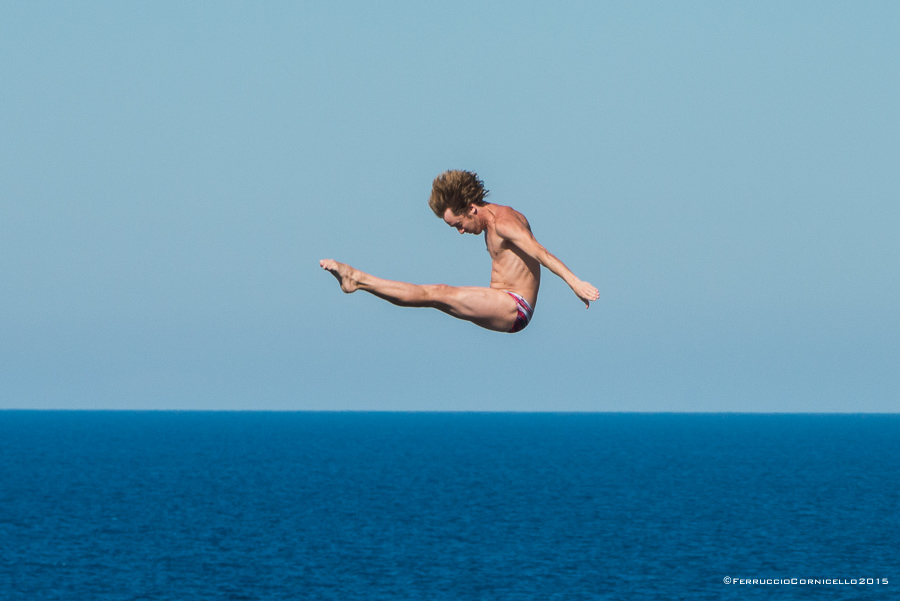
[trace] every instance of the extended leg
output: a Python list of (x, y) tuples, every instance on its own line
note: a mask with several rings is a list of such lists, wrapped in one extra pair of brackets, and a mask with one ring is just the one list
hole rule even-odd
[(382, 279), (360, 271), (345, 264), (328, 259), (320, 261), (320, 265), (334, 275), (340, 283), (342, 290), (347, 293), (363, 290), (399, 306), (436, 308), (457, 318), (469, 321), (488, 329), (505, 332), (510, 330), (517, 316), (516, 302), (506, 293), (500, 290), (481, 287), (456, 287), (444, 285), (419, 285), (403, 282)]

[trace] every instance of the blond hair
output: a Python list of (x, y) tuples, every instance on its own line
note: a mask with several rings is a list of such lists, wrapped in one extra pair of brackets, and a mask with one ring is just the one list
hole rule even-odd
[(462, 170), (449, 170), (440, 174), (434, 180), (429, 205), (433, 211), (439, 218), (443, 218), (447, 208), (455, 215), (463, 215), (472, 204), (482, 206), (486, 204), (484, 199), (488, 193), (483, 184), (476, 173)]

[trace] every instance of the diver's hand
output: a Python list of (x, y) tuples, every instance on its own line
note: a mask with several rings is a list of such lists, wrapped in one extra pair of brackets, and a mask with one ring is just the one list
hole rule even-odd
[(585, 303), (587, 309), (589, 308), (590, 302), (599, 300), (599, 290), (588, 282), (579, 280), (572, 288), (581, 301)]

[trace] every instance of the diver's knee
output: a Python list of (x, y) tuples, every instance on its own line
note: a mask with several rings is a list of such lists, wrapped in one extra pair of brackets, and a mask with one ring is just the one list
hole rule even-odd
[(425, 295), (427, 300), (432, 303), (444, 305), (448, 303), (453, 297), (455, 288), (451, 286), (443, 284), (434, 284), (424, 286)]

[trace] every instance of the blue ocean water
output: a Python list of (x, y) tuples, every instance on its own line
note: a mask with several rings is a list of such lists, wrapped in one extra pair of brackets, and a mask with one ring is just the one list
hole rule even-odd
[[(13, 600), (266, 599), (378, 600), (521, 599), (888, 599), (900, 592), (900, 415), (562, 414), (73, 412), (0, 412), (0, 598)], [(773, 580), (772, 584), (745, 584), (742, 580)]]

